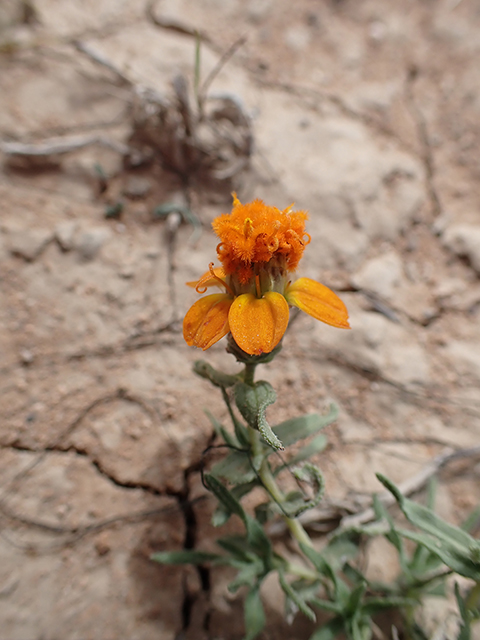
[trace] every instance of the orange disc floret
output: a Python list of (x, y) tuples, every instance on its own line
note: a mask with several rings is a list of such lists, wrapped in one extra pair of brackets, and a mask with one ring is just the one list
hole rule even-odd
[(212, 226), (221, 241), (216, 250), (226, 275), (236, 273), (241, 283), (247, 283), (253, 276), (253, 264), (258, 263), (267, 263), (274, 257), (283, 257), (286, 267), (289, 271), (295, 270), (302, 256), (305, 245), (310, 241), (310, 236), (305, 231), (306, 211), (290, 211), (291, 207), (282, 211), (275, 207), (266, 205), (263, 201), (258, 199), (246, 204), (241, 204), (234, 193), (234, 205), (231, 214), (222, 214), (214, 220)]

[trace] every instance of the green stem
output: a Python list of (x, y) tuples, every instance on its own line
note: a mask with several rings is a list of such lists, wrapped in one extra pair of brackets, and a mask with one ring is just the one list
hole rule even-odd
[(231, 419), (234, 426), (238, 425), (238, 421), (233, 411), (230, 400), (227, 392), (226, 390), (223, 386), (221, 389), (222, 395)]
[[(285, 498), (278, 486), (272, 473), (269, 465), (267, 459), (264, 459), (259, 467), (258, 474), (264, 487), (276, 503), (281, 507), (285, 503)], [(311, 547), (313, 546), (312, 541), (298, 519), (294, 519), (287, 516), (283, 515), (284, 520), (292, 535), (298, 542)], [(261, 450), (260, 443), (260, 434), (255, 429), (249, 428), (251, 446), (253, 458), (257, 456)]]
[(319, 574), (307, 568), (297, 564), (288, 563), (286, 569), (288, 573), (298, 576), (307, 580), (315, 581), (319, 580)]
[[(277, 485), (266, 458), (264, 458), (261, 463), (258, 469), (258, 473), (264, 487), (276, 503), (281, 507), (285, 501), (285, 497)], [(283, 515), (284, 520), (294, 538), (299, 542), (307, 546), (313, 546), (310, 538), (301, 524), (298, 520)], [(260, 433), (254, 429), (250, 427), (249, 430), (252, 455), (253, 460), (259, 460), (262, 455), (263, 448), (260, 441)], [(247, 364), (246, 362), (244, 372), (244, 382), (253, 386), (256, 364)]]
[(480, 582), (477, 582), (470, 592), (466, 600), (466, 607), (468, 611), (474, 610), (479, 606), (480, 602)]
[(245, 383), (249, 385), (253, 386), (254, 382), (254, 380), (255, 370), (257, 365), (255, 364), (245, 364), (244, 375), (243, 373), (244, 381)]

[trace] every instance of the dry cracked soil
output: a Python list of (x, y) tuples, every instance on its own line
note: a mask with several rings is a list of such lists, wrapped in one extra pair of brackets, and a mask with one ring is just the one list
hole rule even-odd
[[(203, 450), (211, 442), (212, 430), (203, 408), (225, 419), (221, 398), (191, 372), (199, 353), (182, 342), (181, 318), (197, 294), (183, 284), (202, 274), (216, 253), (211, 219), (230, 208), (233, 189), (244, 202), (257, 196), (283, 209), (291, 203), (309, 212), (310, 241), (300, 271), (336, 290), (349, 307), (352, 331), (343, 333), (300, 314), (287, 332), (282, 353), (261, 374), (277, 388), (279, 399), (268, 411), (273, 423), (302, 412), (325, 411), (332, 400), (341, 408), (337, 422), (328, 429), (329, 445), (319, 461), (327, 479), (326, 508), (334, 519), (365, 508), (372, 491), (380, 490), (374, 472), (383, 472), (399, 484), (415, 478), (439, 455), (461, 452), (439, 471), (438, 509), (442, 516), (457, 523), (480, 501), (480, 463), (472, 452), (480, 437), (480, 64), (480, 5), (474, 0), (246, 0), (159, 0), (150, 4), (129, 0), (3, 0), (0, 6), (0, 267), (1, 271), (0, 456), (0, 635), (4, 640), (231, 639), (242, 638), (241, 600), (226, 591), (224, 575), (162, 567), (149, 561), (151, 551), (197, 546), (211, 549), (215, 533), (208, 523), (213, 508), (198, 479)], [(201, 104), (215, 126), (192, 132), (198, 147), (181, 145), (176, 137), (195, 109), (195, 42), (200, 42), (200, 79), (208, 78)], [(274, 585), (265, 590), (269, 622), (262, 639), (307, 639), (312, 629), (299, 619), (289, 628), (281, 620), (282, 604)], [(391, 551), (380, 544), (370, 556), (369, 572), (382, 578), (396, 570)], [(239, 369), (221, 341), (205, 354), (208, 361), (234, 373)], [(163, 128), (152, 120), (164, 108)]]

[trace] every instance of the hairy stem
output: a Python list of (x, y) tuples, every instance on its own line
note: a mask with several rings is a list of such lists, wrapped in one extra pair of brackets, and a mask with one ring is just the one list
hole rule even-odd
[[(268, 462), (265, 458), (261, 464), (258, 471), (259, 477), (264, 487), (271, 497), (281, 508), (285, 501), (285, 497), (279, 488), (269, 466)], [(310, 538), (300, 522), (296, 519), (283, 515), (284, 520), (291, 533), (296, 540), (301, 543), (308, 546), (313, 546)], [(261, 450), (260, 443), (260, 435), (258, 431), (250, 428), (249, 430), (252, 454), (254, 458), (258, 455), (259, 450)]]
[(245, 383), (251, 385), (252, 387), (254, 383), (254, 379), (255, 371), (257, 365), (255, 364), (245, 364), (245, 368), (243, 373), (244, 381)]
[(233, 409), (231, 404), (230, 399), (226, 390), (223, 386), (221, 389), (223, 399), (225, 403), (234, 427), (238, 426), (239, 422), (233, 411)]
[[(255, 466), (258, 470), (259, 477), (264, 487), (273, 499), (281, 508), (285, 501), (285, 497), (279, 488), (272, 473), (267, 459), (265, 457), (258, 467), (254, 462)], [(299, 521), (290, 517), (283, 515), (286, 524), (294, 538), (300, 543), (309, 546), (313, 546), (310, 538)], [(253, 461), (259, 461), (262, 457), (263, 449), (261, 442), (261, 436), (258, 431), (250, 427), (249, 432), (250, 442)], [(253, 386), (256, 365), (254, 364), (245, 364), (244, 375), (244, 382)]]
[(319, 574), (303, 566), (296, 564), (288, 563), (286, 570), (289, 573), (297, 576), (304, 579), (314, 581), (319, 581)]

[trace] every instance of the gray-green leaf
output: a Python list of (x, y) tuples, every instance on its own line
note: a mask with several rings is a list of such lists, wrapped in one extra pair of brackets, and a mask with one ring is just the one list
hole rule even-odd
[(238, 381), (234, 388), (235, 401), (238, 409), (243, 417), (252, 428), (259, 431), (266, 442), (272, 447), (277, 450), (283, 450), (284, 448), (281, 442), (272, 430), (266, 419), (265, 414), (266, 408), (275, 402), (276, 398), (276, 393), (271, 385), (265, 381), (258, 381), (254, 386)]
[(193, 371), (199, 376), (208, 380), (217, 387), (226, 388), (233, 386), (238, 380), (237, 376), (226, 374), (215, 369), (208, 363), (202, 360), (199, 360), (194, 363)]
[(245, 621), (245, 628), (246, 634), (244, 640), (254, 640), (263, 629), (266, 621), (263, 607), (259, 592), (259, 585), (249, 591), (246, 597), (244, 609)]
[(247, 483), (256, 479), (257, 475), (252, 467), (248, 454), (246, 452), (238, 451), (232, 451), (222, 460), (215, 464), (211, 470), (211, 472), (214, 476), (223, 478), (234, 484)]
[(287, 446), (293, 444), (298, 441), (306, 438), (318, 432), (335, 421), (338, 416), (338, 408), (332, 403), (328, 414), (323, 416), (317, 413), (309, 414), (295, 418), (290, 419), (283, 422), (274, 427), (273, 430), (279, 439)]
[(284, 592), (295, 604), (302, 613), (308, 618), (314, 622), (316, 621), (316, 617), (315, 613), (308, 605), (305, 599), (301, 593), (297, 592), (295, 588), (287, 582), (283, 571), (278, 571), (279, 579), (281, 587)]

